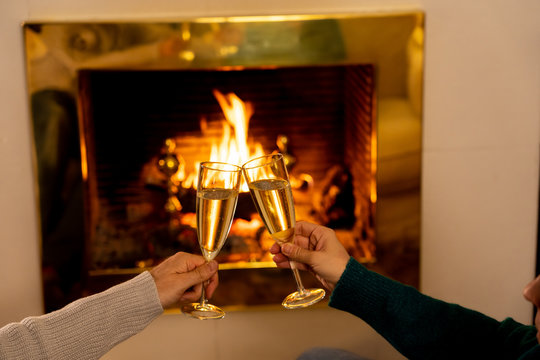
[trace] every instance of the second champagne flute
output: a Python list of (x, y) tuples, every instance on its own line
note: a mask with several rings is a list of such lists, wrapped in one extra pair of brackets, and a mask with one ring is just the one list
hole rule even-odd
[[(204, 162), (200, 164), (197, 189), (196, 209), (197, 223), (197, 235), (203, 257), (208, 261), (213, 260), (222, 248), (228, 235), (236, 208), (241, 177), (241, 168), (235, 165), (217, 162)], [(209, 304), (205, 296), (204, 283), (200, 302), (185, 305), (182, 309), (183, 313), (199, 319), (222, 319), (226, 313), (217, 306)]]
[[(264, 156), (253, 159), (244, 164), (242, 169), (258, 212), (271, 236), (280, 244), (292, 241), (294, 236), (295, 216), (294, 201), (288, 175), (282, 154), (278, 153)], [(297, 291), (287, 296), (282, 303), (285, 308), (292, 309), (305, 307), (314, 304), (324, 298), (326, 292), (322, 289), (304, 289), (296, 264), (291, 261), (290, 265), (297, 284)]]

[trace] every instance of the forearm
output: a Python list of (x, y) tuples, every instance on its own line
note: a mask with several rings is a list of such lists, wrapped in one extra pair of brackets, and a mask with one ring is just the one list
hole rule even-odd
[[(501, 358), (502, 354), (514, 351), (520, 352), (534, 343), (520, 344), (508, 339), (508, 333), (514, 330), (510, 328), (506, 329), (499, 322), (478, 312), (438, 300), (422, 294), (412, 287), (401, 284), (368, 270), (351, 258), (331, 297), (330, 306), (352, 313), (365, 321), (390, 342), (396, 349), (409, 358), (458, 358), (466, 352), (468, 357), (476, 354), (481, 358)], [(522, 327), (529, 338), (534, 328), (515, 323), (510, 327)]]
[(0, 330), (0, 359), (32, 359), (36, 358), (45, 359), (98, 359), (114, 346), (145, 328), (150, 322), (163, 312), (154, 282), (150, 274), (146, 272), (131, 280), (111, 288), (101, 293), (80, 299), (55, 312), (37, 317), (29, 317), (18, 323), (8, 324)]

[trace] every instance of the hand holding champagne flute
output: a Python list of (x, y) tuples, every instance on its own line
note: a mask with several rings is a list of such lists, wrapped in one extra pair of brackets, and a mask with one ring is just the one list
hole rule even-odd
[[(241, 177), (241, 168), (235, 165), (217, 162), (204, 162), (200, 164), (197, 189), (196, 211), (197, 217), (197, 235), (203, 257), (208, 261), (213, 260), (222, 248), (228, 235), (236, 208)], [(217, 306), (209, 304), (205, 296), (205, 291), (203, 286), (200, 302), (186, 305), (182, 308), (182, 313), (201, 319), (222, 319), (226, 313)]]
[[(293, 241), (294, 235), (295, 217), (294, 202), (291, 187), (282, 154), (272, 154), (253, 159), (244, 164), (242, 169), (258, 212), (271, 236), (280, 244)], [(290, 263), (297, 285), (297, 291), (287, 296), (282, 303), (285, 308), (292, 309), (304, 307), (314, 304), (324, 298), (326, 292), (322, 289), (304, 289), (298, 270), (294, 262)]]

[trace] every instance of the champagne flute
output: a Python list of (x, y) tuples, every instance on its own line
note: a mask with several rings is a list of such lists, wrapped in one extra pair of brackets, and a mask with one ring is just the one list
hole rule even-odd
[[(207, 263), (215, 258), (223, 246), (228, 235), (236, 208), (241, 177), (241, 168), (235, 165), (217, 162), (204, 162), (200, 164), (198, 179), (196, 206), (197, 228), (197, 235), (202, 254)], [(225, 312), (217, 306), (208, 303), (205, 294), (204, 284), (203, 283), (201, 297), (199, 302), (185, 305), (182, 309), (183, 313), (199, 319), (220, 319), (225, 316)]]
[[(271, 236), (280, 244), (292, 241), (294, 236), (295, 216), (294, 204), (290, 182), (282, 154), (277, 153), (256, 158), (249, 161), (242, 166), (242, 170), (258, 212)], [(297, 286), (297, 291), (290, 294), (283, 300), (282, 305), (288, 309), (303, 308), (318, 302), (325, 297), (325, 291), (321, 289), (305, 289), (302, 283), (300, 275), (295, 263), (290, 260), (290, 264)]]

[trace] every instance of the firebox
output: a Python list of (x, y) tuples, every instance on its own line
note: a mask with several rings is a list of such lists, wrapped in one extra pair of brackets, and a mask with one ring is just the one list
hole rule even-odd
[[(252, 157), (272, 152), (284, 153), (293, 189), (297, 220), (307, 220), (332, 227), (351, 255), (371, 268), (416, 287), (418, 279), (420, 147), (423, 15), (419, 13), (386, 14), (367, 14), (216, 18), (161, 22), (25, 24), (29, 87), (36, 152), (42, 234), (44, 294), (47, 310), (52, 310), (80, 296), (99, 291), (147, 269), (177, 251), (200, 253), (196, 237), (195, 208), (196, 168), (201, 161), (212, 160), (241, 164)], [(247, 190), (240, 193), (236, 214), (227, 242), (217, 258), (220, 264), (220, 286), (212, 302), (225, 307), (278, 304), (295, 286), (289, 272), (275, 268), (268, 250), (273, 241), (265, 229)], [(304, 275), (306, 286), (317, 285), (314, 277)]]

